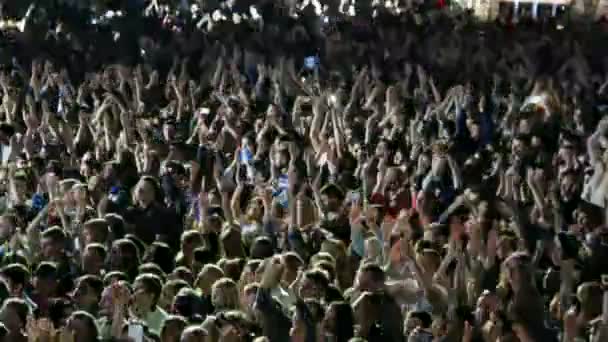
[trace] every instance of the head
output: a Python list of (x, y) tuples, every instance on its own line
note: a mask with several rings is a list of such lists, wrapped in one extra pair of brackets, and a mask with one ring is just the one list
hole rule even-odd
[(560, 183), (560, 194), (564, 201), (568, 201), (576, 199), (581, 190), (579, 179), (580, 179), (576, 172), (568, 171), (561, 176)]
[(354, 316), (353, 311), (349, 303), (343, 302), (332, 302), (328, 307), (325, 313), (322, 326), (324, 336), (325, 335), (335, 336), (335, 341), (347, 341), (354, 336)]
[(191, 263), (193, 260), (194, 254), (194, 250), (199, 247), (203, 246), (203, 239), (202, 235), (199, 231), (191, 230), (192, 231), (187, 231), (183, 233), (181, 240), (181, 250), (185, 258)]
[(602, 312), (602, 302), (603, 290), (601, 284), (597, 282), (585, 282), (578, 287), (576, 294), (577, 299), (581, 305), (581, 309), (590, 317), (595, 317), (599, 316)]
[(146, 208), (156, 201), (157, 201), (158, 197), (160, 194), (160, 188), (158, 183), (153, 177), (145, 176), (140, 179), (135, 188), (134, 197), (135, 203), (142, 208)]
[(204, 295), (211, 295), (212, 287), (218, 280), (224, 277), (224, 273), (221, 268), (213, 264), (206, 264), (203, 268), (197, 277), (195, 281), (195, 288), (200, 289)]
[(179, 316), (169, 316), (164, 322), (162, 327), (160, 336), (162, 341), (171, 342), (180, 342), (180, 338), (184, 330), (188, 325), (188, 323), (183, 317)]
[(71, 296), (78, 310), (80, 310), (95, 313), (98, 307), (103, 289), (103, 280), (97, 276), (91, 275), (86, 275), (77, 279), (76, 284)]
[(185, 318), (192, 323), (202, 320), (209, 312), (210, 308), (206, 304), (207, 302), (203, 301), (200, 295), (194, 290), (190, 288), (182, 288), (173, 299), (172, 308), (172, 312)]
[(0, 319), (10, 333), (17, 334), (24, 330), (26, 325), (29, 308), (26, 302), (19, 298), (10, 298), (5, 301), (0, 310)]
[(341, 189), (333, 184), (328, 184), (323, 190), (322, 188), (321, 194), (322, 200), (326, 207), (330, 212), (337, 212), (340, 208), (343, 202), (344, 197)]
[(167, 274), (172, 272), (175, 268), (175, 264), (173, 256), (173, 252), (169, 246), (169, 245), (163, 242), (156, 241), (148, 247), (146, 252), (141, 262), (148, 263), (153, 263), (159, 266), (162, 271)]
[(261, 198), (255, 197), (250, 200), (247, 206), (246, 212), (246, 216), (248, 221), (257, 223), (262, 221), (261, 220), (264, 212), (264, 207), (263, 202)]
[(184, 329), (180, 339), (179, 342), (205, 342), (207, 341), (208, 333), (205, 329), (200, 326), (191, 326)]
[(329, 283), (328, 277), (326, 273), (320, 269), (313, 269), (305, 272), (300, 282), (299, 290), (299, 294), (300, 298), (305, 299), (311, 299), (320, 300), (324, 298), (328, 287)]
[(162, 280), (156, 275), (149, 273), (138, 276), (133, 284), (133, 293), (131, 299), (134, 312), (140, 317), (144, 317), (147, 313), (155, 311), (162, 292)]
[(57, 265), (51, 262), (43, 262), (39, 264), (34, 273), (33, 285), (38, 295), (48, 299), (57, 295), (57, 289), (59, 281), (59, 277)]
[(62, 228), (56, 226), (48, 229), (43, 232), (41, 236), (41, 244), (42, 254), (45, 260), (53, 261), (58, 262), (62, 262), (65, 256), (65, 245), (66, 237), (65, 233)]
[(356, 286), (360, 291), (364, 291), (375, 292), (384, 289), (386, 277), (384, 272), (380, 266), (374, 263), (369, 263), (362, 266), (357, 273), (356, 280)]
[(131, 274), (135, 270), (137, 269), (139, 262), (139, 252), (137, 246), (131, 240), (125, 239), (121, 239), (114, 242), (112, 246), (110, 258), (110, 266), (111, 270), (121, 271), (127, 274)]
[(15, 264), (10, 264), (4, 267), (0, 270), (0, 274), (7, 284), (9, 289), (10, 295), (13, 297), (22, 297), (25, 289), (29, 283), (30, 274), (27, 268), (23, 265), (14, 263)]
[(108, 238), (109, 234), (109, 226), (108, 222), (104, 219), (97, 218), (88, 221), (84, 223), (82, 230), (82, 241), (85, 246), (89, 244), (94, 243), (105, 244)]
[(87, 312), (83, 311), (75, 311), (68, 319), (66, 325), (66, 329), (73, 334), (75, 341), (97, 341), (99, 337), (96, 322), (94, 316)]
[(105, 246), (99, 243), (94, 243), (86, 245), (81, 255), (81, 267), (83, 271), (87, 274), (94, 275), (100, 275), (105, 268), (105, 263), (107, 255), (107, 250)]
[(108, 222), (109, 230), (109, 240), (113, 241), (124, 238), (125, 233), (125, 223), (123, 217), (117, 214), (113, 213), (109, 213), (104, 216), (104, 219)]
[(506, 277), (512, 290), (517, 293), (522, 287), (527, 288), (533, 286), (533, 274), (530, 267), (531, 263), (530, 257), (526, 253), (515, 252), (504, 261), (504, 268)]
[(163, 286), (159, 302), (159, 306), (165, 310), (170, 313), (174, 298), (178, 293), (181, 289), (190, 287), (188, 283), (181, 279), (173, 279), (166, 282)]
[(236, 284), (232, 279), (228, 278), (221, 278), (212, 285), (211, 292), (211, 300), (213, 307), (217, 310), (237, 310), (239, 307), (239, 299), (238, 288)]

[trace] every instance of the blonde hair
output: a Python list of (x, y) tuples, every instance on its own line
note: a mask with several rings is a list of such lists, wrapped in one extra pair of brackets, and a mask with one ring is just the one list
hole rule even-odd
[(232, 279), (228, 278), (221, 278), (213, 284), (211, 291), (211, 300), (212, 304), (216, 310), (235, 310), (239, 309), (239, 294), (237, 285)]
[(194, 284), (196, 288), (201, 290), (204, 294), (208, 294), (211, 290), (214, 282), (219, 279), (221, 279), (225, 276), (223, 270), (219, 267), (213, 264), (206, 264), (202, 269), (197, 276)]

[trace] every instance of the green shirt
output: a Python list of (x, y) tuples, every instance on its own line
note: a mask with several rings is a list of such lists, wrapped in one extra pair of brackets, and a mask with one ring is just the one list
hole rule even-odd
[(144, 321), (146, 324), (150, 332), (160, 337), (161, 330), (165, 320), (167, 319), (168, 315), (164, 310), (157, 306), (155, 311), (149, 312), (146, 316)]

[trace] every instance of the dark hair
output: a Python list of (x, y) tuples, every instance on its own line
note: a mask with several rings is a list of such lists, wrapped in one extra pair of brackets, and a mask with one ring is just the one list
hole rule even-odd
[(153, 187), (155, 194), (155, 200), (160, 203), (162, 203), (164, 199), (164, 195), (161, 187), (157, 179), (151, 176), (144, 176), (140, 177), (140, 181), (144, 181), (148, 183)]
[(97, 235), (101, 235), (101, 240), (105, 242), (108, 238), (110, 226), (109, 228), (109, 222), (104, 219), (97, 218), (86, 221), (83, 226), (84, 229), (88, 229), (92, 231)]
[(62, 298), (52, 298), (49, 302), (49, 306), (48, 310), (49, 312), (49, 319), (52, 321), (53, 325), (58, 327), (63, 325), (64, 320), (68, 318), (67, 312), (73, 308), (72, 304), (69, 300)]
[(107, 255), (107, 250), (105, 246), (99, 243), (90, 243), (92, 244), (88, 244), (85, 248), (85, 250), (92, 251), (93, 251), (98, 254), (104, 260), (106, 259)]
[(138, 260), (143, 255), (146, 247), (144, 242), (134, 234), (128, 234), (126, 235), (125, 235), (124, 239), (128, 241), (131, 241), (137, 250)]
[(189, 268), (182, 266), (175, 268), (175, 270), (171, 273), (174, 275), (190, 284), (192, 283), (194, 279), (193, 280), (194, 277), (191, 270)]
[(201, 321), (208, 313), (209, 308), (205, 307), (205, 304), (201, 297), (193, 289), (186, 287), (182, 287), (173, 300), (173, 309), (175, 313), (186, 318), (191, 323)]
[(193, 230), (188, 230), (183, 233), (181, 237), (181, 243), (184, 244), (191, 244), (197, 240), (198, 240), (202, 243), (203, 239), (202, 235), (199, 231)]
[(162, 271), (167, 274), (171, 273), (173, 270), (175, 265), (174, 261), (173, 254), (170, 247), (165, 243), (156, 241), (149, 246), (147, 251), (143, 258), (142, 262), (153, 263), (159, 266)]
[(29, 280), (30, 274), (26, 267), (20, 264), (11, 264), (2, 268), (0, 271), (3, 277), (10, 281), (11, 284), (16, 285), (21, 285), (24, 289), (27, 284)]
[(150, 263), (145, 263), (139, 266), (138, 270), (140, 274), (144, 274), (146, 273), (153, 274), (157, 276), (163, 281), (166, 279), (166, 273), (156, 264), (152, 262), (148, 262)]
[(371, 278), (371, 280), (375, 283), (384, 283), (386, 279), (385, 273), (384, 272), (380, 266), (374, 263), (367, 263), (361, 267), (361, 272), (365, 272), (369, 274)]
[(329, 286), (329, 280), (327, 277), (326, 273), (320, 269), (313, 269), (305, 272), (304, 275), (305, 278), (310, 280), (311, 281), (318, 287), (323, 291), (326, 291), (328, 286)]
[(53, 241), (51, 242), (58, 243), (64, 243), (66, 239), (66, 234), (62, 228), (57, 226), (53, 226), (41, 233), (41, 238), (45, 239), (49, 239)]
[(76, 311), (69, 317), (69, 321), (75, 320), (79, 320), (83, 322), (87, 327), (86, 331), (90, 334), (93, 336), (87, 336), (87, 340), (92, 341), (97, 341), (99, 336), (97, 327), (94, 316), (87, 312), (83, 311)]
[(3, 311), (9, 307), (13, 309), (17, 315), (21, 322), (23, 328), (25, 327), (27, 319), (29, 312), (29, 308), (27, 304), (23, 299), (14, 297), (8, 299), (4, 302), (1, 310)]
[(265, 259), (274, 256), (274, 248), (272, 240), (266, 236), (260, 236), (255, 239), (251, 246), (250, 257), (256, 259)]
[(432, 318), (430, 314), (428, 312), (424, 311), (415, 311), (410, 314), (411, 317), (416, 318), (420, 320), (422, 328), (430, 328), (432, 323)]
[(6, 253), (3, 259), (2, 257), (2, 264), (5, 265), (15, 264), (19, 264), (23, 265), (27, 267), (29, 264), (27, 259), (24, 255), (23, 252), (18, 250), (19, 251), (13, 251)]
[(38, 278), (48, 279), (49, 278), (57, 278), (58, 276), (58, 268), (56, 263), (43, 261), (45, 262), (40, 263), (34, 272), (34, 276)]
[(95, 291), (97, 297), (100, 297), (102, 293), (104, 288), (104, 284), (103, 280), (99, 277), (94, 275), (85, 275), (78, 278), (77, 281), (80, 284), (84, 284), (89, 288), (90, 288)]
[(139, 254), (139, 250), (135, 243), (131, 240), (126, 238), (125, 239), (121, 239), (114, 241), (113, 246), (118, 248), (127, 250), (129, 252), (133, 253), (133, 254), (138, 256)]
[(108, 222), (110, 231), (114, 239), (120, 239), (124, 237), (125, 233), (125, 222), (122, 216), (114, 213), (109, 213), (104, 216), (104, 219)]
[(104, 276), (103, 281), (104, 285), (110, 285), (112, 278), (117, 278), (117, 280), (122, 281), (128, 281), (128, 276), (124, 272), (118, 271), (111, 271)]
[(9, 138), (10, 138), (15, 134), (15, 130), (13, 126), (7, 123), (0, 123), (0, 133), (4, 134), (5, 135)]
[(145, 289), (145, 291), (152, 294), (154, 299), (153, 300), (155, 306), (159, 299), (162, 291), (162, 281), (160, 277), (154, 274), (150, 273), (140, 274), (135, 280), (135, 283), (140, 282)]

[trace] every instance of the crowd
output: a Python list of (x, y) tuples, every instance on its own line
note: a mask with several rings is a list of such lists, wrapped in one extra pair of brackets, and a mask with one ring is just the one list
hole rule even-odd
[(0, 3), (0, 341), (61, 342), (115, 341), (210, 342), (345, 342), (352, 341), (483, 342), (608, 341), (608, 127), (608, 29), (602, 24), (502, 10), (494, 22), (483, 22), (445, 2), (403, 1), (187, 1), (45, 1), (7, 0)]

